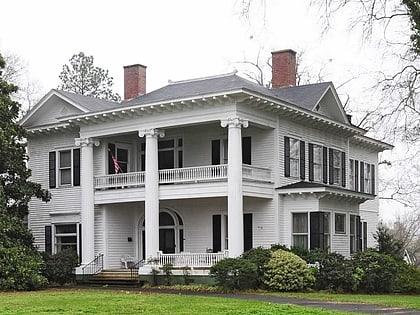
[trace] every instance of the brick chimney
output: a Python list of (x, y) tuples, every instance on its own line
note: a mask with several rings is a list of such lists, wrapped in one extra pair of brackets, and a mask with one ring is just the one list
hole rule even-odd
[(272, 88), (296, 86), (296, 52), (290, 49), (286, 49), (288, 50), (283, 50), (272, 52)]
[(124, 66), (124, 100), (127, 100), (135, 98), (139, 95), (146, 94), (146, 66), (139, 64), (133, 64), (135, 65)]

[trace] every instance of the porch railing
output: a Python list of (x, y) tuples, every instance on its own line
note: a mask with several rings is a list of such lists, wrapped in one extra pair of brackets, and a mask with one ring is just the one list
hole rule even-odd
[(207, 166), (191, 167), (183, 168), (167, 169), (159, 170), (159, 183), (173, 183), (194, 182), (212, 180), (223, 179), (227, 178), (227, 165), (210, 165), (212, 166)]
[(243, 178), (246, 179), (250, 180), (268, 182), (272, 182), (272, 179), (271, 170), (267, 168), (258, 167), (249, 165), (243, 165), (242, 168)]
[(144, 185), (144, 172), (129, 172), (131, 173), (111, 174), (109, 175), (95, 176), (94, 181), (95, 179), (95, 188), (100, 189), (118, 187), (127, 187), (140, 186)]
[[(159, 170), (159, 184), (180, 183), (193, 183), (209, 181), (227, 180), (228, 165), (224, 164), (222, 165), (217, 165), (203, 166), (180, 168)], [(94, 181), (95, 185), (95, 189), (124, 188), (144, 186), (145, 178), (145, 172), (129, 172), (131, 173), (111, 174), (109, 175), (95, 176)], [(272, 182), (271, 169), (247, 165), (242, 165), (243, 178), (246, 180), (265, 182)]]
[(185, 266), (192, 267), (210, 267), (223, 259), (228, 257), (228, 251), (216, 253), (183, 253), (169, 254), (165, 254), (161, 252), (158, 253), (158, 264), (160, 265), (171, 264), (175, 267), (181, 267)]

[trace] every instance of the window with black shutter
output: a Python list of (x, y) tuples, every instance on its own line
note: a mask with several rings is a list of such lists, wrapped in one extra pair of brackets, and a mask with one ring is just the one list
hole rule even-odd
[(286, 177), (290, 177), (290, 138), (285, 136), (284, 139), (284, 176)]
[(371, 189), (371, 193), (374, 194), (376, 193), (375, 188), (375, 165), (372, 164), (371, 167), (371, 185), (372, 185)]
[(212, 222), (213, 246), (213, 253), (216, 253), (221, 251), (221, 241), (222, 243), (221, 236), (221, 215), (213, 215), (212, 218)]
[(252, 153), (251, 148), (251, 137), (243, 137), (242, 140), (242, 163), (244, 164), (251, 165), (251, 157)]
[(49, 152), (49, 188), (56, 188), (56, 153), (54, 150), (53, 152)]
[(367, 240), (368, 242), (367, 238), (368, 234), (367, 227), (367, 222), (363, 222), (363, 250), (366, 250), (367, 248)]
[(334, 184), (334, 154), (334, 150), (330, 148), (329, 151), (329, 184)]
[(243, 215), (243, 222), (244, 246), (244, 251), (251, 250), (249, 249), (253, 248), (253, 230), (252, 217), (252, 213), (248, 213)]
[(301, 180), (305, 180), (305, 143), (304, 141), (300, 141), (300, 178)]
[(325, 183), (325, 185), (328, 181), (328, 164), (327, 160), (328, 154), (328, 149), (327, 147), (323, 147), (323, 151), (322, 172), (323, 183)]
[(310, 215), (310, 249), (322, 249), (324, 230), (323, 212), (311, 212)]
[(308, 146), (308, 150), (309, 168), (309, 181), (314, 181), (314, 145), (311, 143), (309, 143)]
[(364, 162), (360, 162), (360, 192), (364, 192), (365, 190), (365, 180), (364, 167), (365, 169), (364, 165)]
[(76, 186), (80, 186), (80, 149), (74, 149), (73, 152), (73, 185)]
[(48, 225), (46, 225), (45, 228), (45, 252), (49, 254), (52, 254), (52, 226)]
[(360, 216), (356, 216), (356, 231), (357, 247), (357, 251), (361, 251), (362, 249), (362, 224)]
[(342, 152), (341, 155), (342, 155), (341, 160), (342, 166), (341, 164), (342, 170), (342, 187), (345, 187), (346, 185), (346, 156), (345, 152)]

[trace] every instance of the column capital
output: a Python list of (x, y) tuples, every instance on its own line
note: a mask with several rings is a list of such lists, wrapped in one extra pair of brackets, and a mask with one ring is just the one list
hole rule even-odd
[(82, 147), (85, 146), (94, 146), (92, 145), (98, 146), (100, 145), (100, 141), (96, 139), (92, 138), (91, 138), (85, 137), (87, 138), (75, 138), (75, 145), (78, 146)]
[(164, 130), (157, 129), (155, 128), (150, 128), (152, 129), (147, 129), (139, 130), (138, 133), (139, 137), (155, 136), (164, 137), (165, 135), (165, 134)]
[(242, 127), (247, 128), (248, 126), (248, 120), (237, 117), (232, 117), (230, 118), (220, 120), (222, 128), (223, 127), (231, 127), (240, 128)]

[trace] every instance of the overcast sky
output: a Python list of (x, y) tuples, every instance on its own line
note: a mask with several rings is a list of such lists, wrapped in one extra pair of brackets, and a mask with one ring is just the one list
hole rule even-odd
[[(239, 17), (240, 0), (155, 0), (151, 1), (131, 0), (70, 0), (14, 0), (2, 2), (0, 17), (0, 53), (8, 52), (18, 55), (26, 62), (30, 79), (38, 81), (44, 93), (59, 85), (58, 75), (71, 57), (81, 51), (94, 57), (94, 64), (109, 71), (114, 80), (114, 90), (123, 96), (123, 66), (138, 63), (147, 65), (147, 92), (167, 84), (168, 80), (181, 80), (230, 72), (241, 66), (237, 62), (256, 59), (259, 49), (263, 55), (261, 60), (267, 60), (271, 51), (290, 48), (303, 53), (303, 64), (316, 75), (321, 67), (324, 81), (333, 81), (337, 88), (346, 81), (351, 81), (338, 89), (343, 98), (351, 94), (351, 106), (360, 108), (369, 98), (364, 92), (371, 83), (365, 75), (374, 69), (383, 66), (380, 54), (367, 43), (362, 43), (357, 32), (349, 33), (345, 25), (351, 17), (340, 16), (327, 36), (321, 36), (321, 24), (316, 9), (307, 7), (308, 0), (281, 1), (277, 0), (266, 0), (265, 23), (262, 9), (254, 15), (249, 23)], [(254, 0), (259, 5), (261, 0)]]

